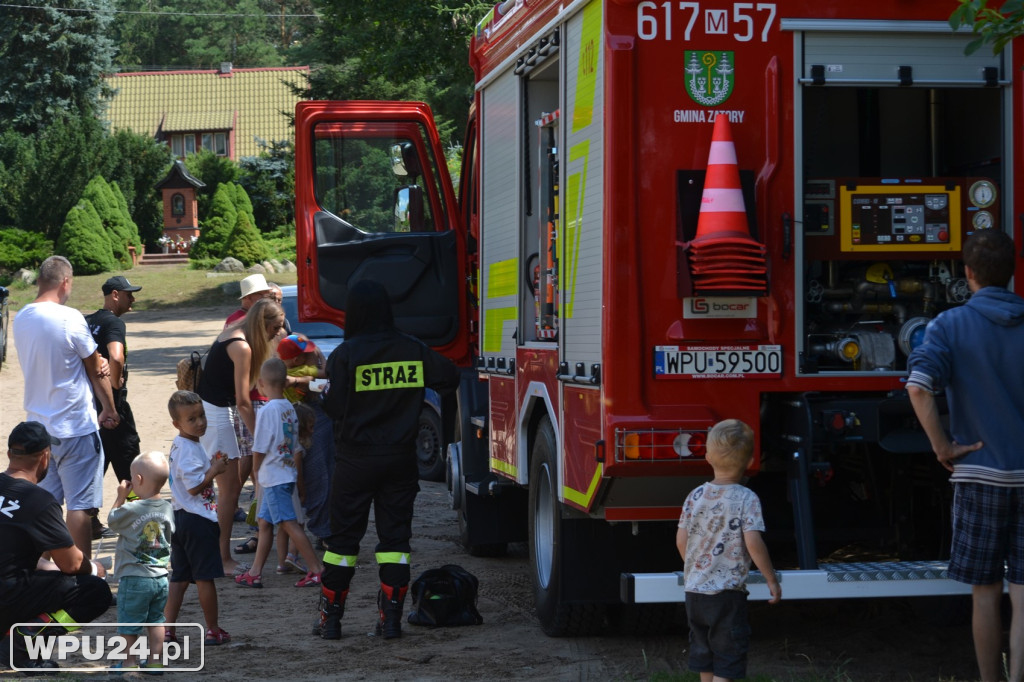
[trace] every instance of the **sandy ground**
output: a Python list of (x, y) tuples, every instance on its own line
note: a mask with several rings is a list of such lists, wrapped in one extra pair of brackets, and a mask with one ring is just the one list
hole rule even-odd
[[(458, 542), (458, 527), (443, 484), (422, 482), (414, 525), (412, 574), (448, 563), (460, 564), (480, 578), (479, 608), (485, 624), (475, 627), (428, 629), (406, 624), (402, 639), (386, 642), (373, 636), (377, 576), (373, 558), (372, 521), (348, 602), (341, 641), (328, 642), (309, 636), (316, 605), (316, 591), (291, 587), (297, 576), (275, 576), (273, 552), (260, 590), (237, 588), (229, 578), (218, 582), (221, 625), (233, 635), (230, 645), (206, 648), (204, 670), (188, 677), (212, 680), (320, 680), (334, 675), (353, 680), (457, 680), (512, 679), (549, 680), (643, 680), (656, 673), (686, 671), (686, 637), (682, 629), (653, 637), (546, 638), (532, 614), (532, 591), (526, 546), (514, 545), (505, 559), (483, 559), (467, 556)], [(970, 680), (975, 674), (969, 627), (964, 611), (950, 612), (930, 602), (866, 600), (842, 602), (751, 604), (754, 635), (749, 672), (777, 679), (872, 680)], [(130, 370), (129, 394), (145, 450), (167, 451), (175, 434), (164, 406), (174, 384), (174, 364), (189, 351), (209, 345), (232, 306), (182, 312), (130, 312), (126, 316)], [(12, 337), (9, 358), (0, 372), (0, 433), (6, 435), (22, 417), (22, 381)], [(194, 589), (187, 594), (181, 622), (202, 622)], [(114, 498), (115, 478), (109, 471), (105, 480), (104, 518)], [(109, 538), (94, 545), (97, 556), (111, 556), (114, 542)], [(245, 524), (235, 524), (236, 542), (249, 535)], [(100, 620), (114, 623), (117, 609), (112, 609)]]

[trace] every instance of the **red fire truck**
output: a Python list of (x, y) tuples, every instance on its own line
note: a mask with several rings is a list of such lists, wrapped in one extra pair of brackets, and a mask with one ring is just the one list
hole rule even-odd
[[(673, 533), (683, 499), (711, 473), (703, 458), (707, 429), (723, 418), (740, 418), (754, 427), (759, 439), (748, 482), (764, 503), (769, 545), (789, 599), (964, 593), (944, 572), (949, 543), (950, 487), (913, 415), (904, 387), (907, 359), (929, 319), (969, 297), (960, 259), (961, 243), (974, 229), (1016, 230), (1016, 174), (1024, 119), (1022, 51), (964, 53), (972, 34), (950, 31), (947, 6), (933, 2), (867, 3), (592, 0), (506, 0), (480, 22), (470, 51), (477, 84), (456, 192), (429, 109), (424, 104), (385, 102), (301, 102), (296, 109), (296, 204), (301, 316), (343, 324), (347, 287), (367, 277), (387, 286), (399, 326), (457, 361), (465, 369), (459, 394), (444, 405), (449, 489), (463, 544), (475, 555), (502, 554), (510, 542), (528, 541), (540, 623), (550, 635), (639, 629), (667, 618), (683, 597)], [(732, 217), (713, 216), (711, 196), (727, 195)], [(753, 575), (751, 598), (768, 595)]]

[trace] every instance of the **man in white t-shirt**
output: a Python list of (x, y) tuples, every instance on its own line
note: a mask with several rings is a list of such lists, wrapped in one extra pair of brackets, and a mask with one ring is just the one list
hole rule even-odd
[[(90, 509), (102, 507), (102, 476), (103, 454), (98, 431), (99, 427), (114, 428), (120, 422), (114, 406), (108, 374), (83, 315), (78, 311), (65, 305), (71, 293), (73, 274), (70, 262), (62, 256), (50, 256), (39, 268), (37, 298), (17, 313), (14, 323), (14, 339), (25, 383), (24, 398), (25, 419), (42, 423), (51, 435), (61, 440), (61, 444), (52, 446), (50, 475), (38, 483), (62, 504), (66, 502), (68, 528), (75, 544), (87, 558), (91, 556), (91, 526)], [(93, 404), (94, 392), (102, 407), (98, 417)]]

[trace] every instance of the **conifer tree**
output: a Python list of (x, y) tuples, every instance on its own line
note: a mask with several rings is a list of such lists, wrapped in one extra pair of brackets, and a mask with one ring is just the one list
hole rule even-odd
[(110, 240), (97, 211), (88, 199), (83, 199), (68, 212), (56, 246), (56, 253), (68, 258), (76, 274), (98, 274), (118, 269), (118, 264), (113, 255)]

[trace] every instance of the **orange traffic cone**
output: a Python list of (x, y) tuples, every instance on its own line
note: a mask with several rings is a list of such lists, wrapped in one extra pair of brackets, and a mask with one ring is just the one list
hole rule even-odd
[(765, 293), (767, 288), (766, 248), (753, 239), (750, 234), (739, 174), (735, 148), (727, 116), (717, 116), (714, 127), (695, 238), (685, 246), (690, 267), (691, 279), (695, 292), (719, 295)]
[(731, 233), (749, 238), (749, 232), (735, 149), (728, 117), (719, 115), (714, 126), (696, 233), (694, 243), (713, 237), (724, 237)]

